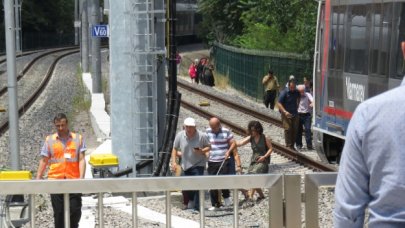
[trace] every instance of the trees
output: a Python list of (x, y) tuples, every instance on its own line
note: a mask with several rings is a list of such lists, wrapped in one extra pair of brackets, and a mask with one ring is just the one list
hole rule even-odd
[(22, 6), (22, 29), (29, 32), (36, 31), (46, 32), (67, 33), (72, 32), (74, 28), (73, 25), (74, 17), (74, 1), (70, 0), (43, 0), (39, 1), (29, 0), (24, 0)]
[(311, 54), (313, 48), (315, 32), (317, 5), (316, 1), (310, 0), (199, 0), (199, 11), (203, 16), (203, 20), (202, 29), (207, 41), (211, 41), (215, 40), (224, 43), (245, 48), (282, 51)]

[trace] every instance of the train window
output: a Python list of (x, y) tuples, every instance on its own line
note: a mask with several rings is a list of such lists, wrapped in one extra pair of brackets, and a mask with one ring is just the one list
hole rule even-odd
[(367, 74), (368, 39), (366, 29), (367, 31), (367, 13), (368, 5), (353, 5), (348, 7), (348, 25), (349, 29), (348, 33), (346, 49), (346, 53), (345, 70), (350, 73)]
[(405, 41), (405, 3), (401, 3), (400, 7), (400, 11), (398, 24), (396, 29), (398, 30), (397, 32), (398, 36), (397, 43), (394, 50), (395, 51), (397, 52), (396, 59), (396, 74), (393, 76), (397, 78), (402, 78), (405, 74), (405, 60), (402, 53), (401, 48), (401, 43)]
[(390, 47), (392, 31), (392, 19), (393, 21), (392, 13), (393, 15), (392, 9), (392, 5), (388, 3), (387, 3), (383, 5), (383, 17), (382, 24), (381, 43), (381, 47), (379, 55), (378, 69), (378, 73), (387, 77), (388, 77), (389, 71), (389, 65)]
[(344, 34), (345, 8), (342, 6), (336, 6), (332, 8), (332, 22), (331, 37), (331, 41), (329, 53), (330, 67), (332, 69), (342, 69), (343, 61), (343, 52)]
[(389, 5), (375, 4), (372, 17), (372, 29), (370, 39), (371, 39), (370, 58), (370, 73), (374, 75), (388, 76), (388, 64), (390, 48), (390, 44), (392, 21), (392, 7)]
[(378, 66), (379, 50), (381, 45), (381, 41), (380, 36), (382, 29), (381, 30), (382, 24), (382, 13), (381, 4), (376, 4), (378, 5), (374, 5), (374, 10), (372, 18), (372, 22), (373, 26), (372, 33), (370, 37), (371, 41), (370, 60), (371, 64), (370, 65), (370, 73), (373, 74), (378, 74)]

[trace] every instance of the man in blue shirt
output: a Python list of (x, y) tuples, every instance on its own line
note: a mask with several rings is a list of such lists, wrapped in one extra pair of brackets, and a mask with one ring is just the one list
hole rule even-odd
[(368, 208), (369, 216), (368, 227), (405, 227), (405, 128), (405, 80), (403, 80), (401, 86), (370, 99), (360, 104), (357, 108), (350, 122), (342, 155), (335, 192), (334, 227), (364, 227), (365, 208)]
[(294, 79), (288, 81), (288, 88), (284, 89), (281, 93), (279, 97), (278, 103), (278, 107), (282, 117), (282, 122), (284, 130), (285, 136), (285, 140), (286, 146), (294, 150), (295, 150), (294, 146), (298, 129), (299, 122), (298, 111), (298, 106), (300, 99), (300, 93), (296, 89), (296, 85)]

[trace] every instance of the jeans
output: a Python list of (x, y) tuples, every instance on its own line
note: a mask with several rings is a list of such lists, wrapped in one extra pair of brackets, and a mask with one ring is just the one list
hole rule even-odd
[(299, 122), (298, 131), (297, 135), (296, 142), (297, 147), (302, 147), (302, 135), (304, 128), (305, 130), (305, 137), (307, 148), (312, 148), (312, 144), (311, 127), (311, 114), (309, 113), (299, 113)]
[[(202, 166), (194, 166), (196, 167), (192, 167), (184, 171), (185, 176), (202, 176), (204, 173), (204, 167)], [(199, 192), (197, 191), (186, 191), (184, 192), (188, 195), (188, 199), (194, 202), (195, 208), (197, 210), (199, 210)]]

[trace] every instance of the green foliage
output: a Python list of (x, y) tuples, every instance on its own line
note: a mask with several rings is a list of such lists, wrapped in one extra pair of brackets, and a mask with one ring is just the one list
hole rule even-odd
[(240, 21), (242, 12), (239, 7), (238, 1), (211, 0), (203, 0), (199, 2), (199, 11), (203, 17), (203, 21), (200, 27), (200, 34), (203, 39), (207, 41), (211, 41), (216, 40), (221, 42), (226, 43), (231, 40), (236, 36), (242, 34), (243, 28), (243, 23)]
[(74, 1), (70, 0), (43, 0), (39, 1), (31, 0), (24, 0), (22, 6), (22, 30), (30, 32), (36, 31), (47, 32), (68, 33), (73, 31), (74, 11)]
[(219, 0), (199, 0), (199, 7), (200, 11), (203, 16), (202, 31), (203, 38), (208, 42), (215, 41), (244, 48), (291, 52), (309, 54), (313, 51), (317, 9), (317, 5), (316, 1), (310, 0), (235, 0), (231, 1)]

